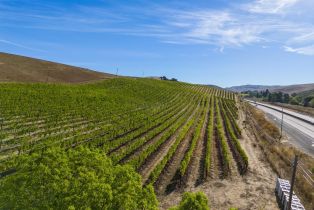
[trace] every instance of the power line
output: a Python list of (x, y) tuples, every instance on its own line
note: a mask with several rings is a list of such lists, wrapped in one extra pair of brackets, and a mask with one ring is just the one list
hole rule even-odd
[[(308, 169), (306, 169), (306, 167), (304, 164), (300, 164), (300, 167), (308, 174), (309, 174), (313, 175), (313, 173)], [(311, 175), (309, 175), (309, 176), (310, 176)]]
[(303, 173), (302, 176), (307, 183), (312, 187), (314, 188), (314, 184), (308, 179), (307, 178)]
[[(300, 164), (306, 168), (307, 167), (300, 159)], [(312, 170), (307, 169), (305, 170), (309, 172), (309, 174), (313, 175), (314, 174), (310, 171)]]
[(307, 181), (314, 187), (314, 181), (310, 175), (301, 167), (298, 168), (298, 172), (300, 172)]

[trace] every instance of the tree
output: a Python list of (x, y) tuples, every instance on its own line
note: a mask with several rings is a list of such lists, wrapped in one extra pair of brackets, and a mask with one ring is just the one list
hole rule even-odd
[(271, 102), (272, 100), (272, 94), (270, 94), (272, 93), (268, 94), (267, 99), (267, 101)]
[(60, 148), (51, 148), (39, 153), (34, 153), (30, 155), (22, 155), (18, 160), (15, 167), (17, 171), (12, 175), (0, 179), (0, 209), (86, 209), (157, 209), (158, 203), (152, 186), (142, 188), (141, 177), (129, 166), (114, 166), (109, 158), (102, 152), (98, 150), (93, 150), (83, 147), (76, 148), (65, 151)]
[(278, 102), (282, 103), (283, 101), (283, 93), (282, 92), (278, 92), (276, 96), (276, 102)]
[(303, 105), (306, 107), (310, 106), (310, 103), (313, 98), (314, 100), (314, 96), (309, 96), (303, 99)]
[(184, 193), (183, 197), (179, 205), (175, 207), (170, 208), (169, 210), (209, 210), (208, 204), (208, 200), (206, 196), (203, 192), (199, 192), (193, 193), (185, 192), (187, 193)]
[(299, 105), (299, 103), (296, 98), (297, 97), (292, 97), (291, 96), (290, 101), (289, 103), (293, 105)]
[(268, 96), (270, 93), (268, 89), (266, 89), (264, 97), (268, 97)]
[(289, 103), (290, 96), (288, 95), (290, 94), (284, 94), (283, 97), (283, 103)]
[(314, 108), (314, 98), (309, 102), (309, 106)]

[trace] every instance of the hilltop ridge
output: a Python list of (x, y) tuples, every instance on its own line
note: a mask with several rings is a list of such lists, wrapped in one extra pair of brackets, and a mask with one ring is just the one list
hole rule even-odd
[(81, 83), (100, 80), (111, 78), (115, 77), (115, 75), (95, 71), (88, 69), (67, 65), (54, 62), (37, 59), (24, 56), (17, 55), (0, 52), (0, 82), (38, 82), (61, 83)]
[(300, 93), (305, 91), (314, 90), (314, 83), (310, 83), (308, 84), (296, 84), (283, 86), (277, 85), (248, 85), (234, 86), (226, 88), (228, 90), (234, 91), (235, 92), (254, 91), (263, 91), (267, 89), (272, 92), (280, 92), (292, 94), (293, 93)]

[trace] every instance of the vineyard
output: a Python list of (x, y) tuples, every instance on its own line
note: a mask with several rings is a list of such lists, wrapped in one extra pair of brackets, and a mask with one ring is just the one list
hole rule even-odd
[(205, 86), (175, 82), (146, 79), (117, 78), (97, 83), (74, 85), (48, 84), (0, 84), (0, 173), (12, 169), (12, 161), (21, 154), (30, 153), (55, 145), (65, 148), (72, 148), (82, 145), (89, 147), (101, 148), (112, 160), (114, 164), (128, 164), (132, 166), (141, 174), (143, 185), (152, 184), (155, 188), (156, 192), (161, 194), (175, 189), (199, 184), (210, 179), (222, 179), (235, 174), (244, 175), (248, 168), (248, 158), (239, 141), (241, 137), (241, 130), (237, 124), (238, 112), (236, 97), (233, 93)]

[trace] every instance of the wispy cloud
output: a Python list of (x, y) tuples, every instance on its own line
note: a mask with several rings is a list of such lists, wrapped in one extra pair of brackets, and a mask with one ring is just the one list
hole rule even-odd
[[(297, 49), (302, 50), (303, 46), (308, 46), (314, 44), (314, 26), (311, 20), (303, 19), (295, 19), (290, 17), (289, 13), (299, 2), (311, 0), (254, 0), (248, 3), (230, 6), (224, 9), (196, 8), (182, 7), (184, 8), (166, 7), (162, 7), (155, 4), (151, 4), (145, 3), (146, 10), (139, 8), (132, 8), (124, 6), (115, 8), (98, 7), (75, 5), (69, 11), (62, 8), (45, 9), (50, 5), (42, 5), (38, 3), (26, 11), (14, 6), (0, 4), (0, 16), (3, 20), (0, 27), (23, 28), (29, 28), (39, 30), (47, 30), (92, 33), (109, 33), (130, 36), (134, 36), (151, 37), (158, 40), (163, 43), (172, 44), (193, 44), (213, 46), (214, 49), (222, 49), (221, 52), (225, 51), (229, 48), (240, 47), (247, 45), (269, 46), (272, 43), (282, 46), (296, 46), (288, 49), (292, 52), (298, 53)], [(28, 48), (30, 47), (7, 41), (7, 44)]]
[(167, 14), (164, 21), (165, 27), (172, 28), (176, 36), (172, 37), (178, 41), (178, 38), (181, 42), (196, 43), (200, 43), (223, 46), (240, 46), (260, 41), (264, 39), (260, 35), (262, 31), (260, 27), (256, 24), (247, 19), (246, 23), (239, 17), (228, 11), (203, 10), (181, 11), (172, 10), (171, 13)]
[(253, 13), (272, 14), (282, 14), (286, 12), (286, 10), (293, 6), (298, 2), (301, 0), (256, 0), (251, 3), (244, 5), (243, 8), (248, 10), (248, 11)]
[(44, 52), (44, 50), (39, 49), (31, 47), (17, 43), (10, 41), (2, 39), (0, 39), (0, 43), (7, 44), (5, 45), (10, 45), (16, 47), (25, 49), (29, 50), (36, 51)]
[(303, 34), (299, 36), (293, 37), (290, 41), (290, 42), (295, 43), (303, 43), (310, 42), (314, 42), (314, 29), (313, 32)]
[(308, 45), (310, 46), (306, 46), (297, 48), (290, 47), (288, 46), (284, 46), (285, 51), (289, 52), (296, 53), (304, 55), (314, 55), (314, 45)]
[[(314, 30), (314, 26), (310, 24), (283, 19), (275, 16), (268, 17), (247, 13), (240, 13), (236, 10), (223, 10), (201, 9), (185, 10), (187, 11), (175, 10), (166, 10), (162, 12), (163, 16), (163, 21), (161, 25), (168, 30), (168, 34), (164, 32), (160, 38), (166, 39), (167, 43), (183, 43), (206, 44), (221, 47), (240, 47), (244, 45), (259, 44), (262, 46), (266, 43), (286, 44), (287, 42), (295, 37), (300, 37)], [(149, 30), (145, 32), (149, 34)]]

